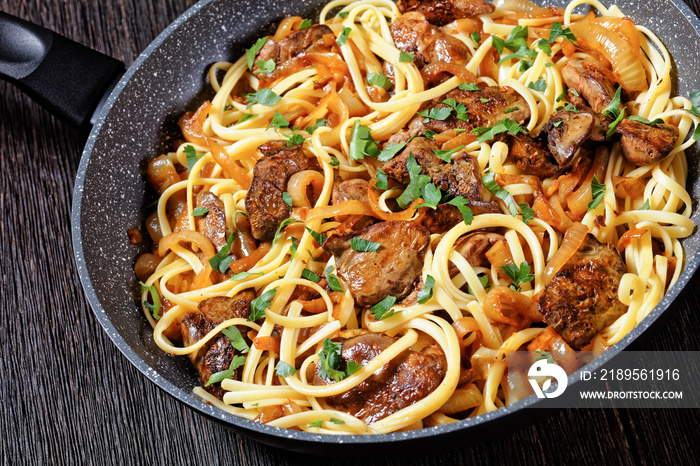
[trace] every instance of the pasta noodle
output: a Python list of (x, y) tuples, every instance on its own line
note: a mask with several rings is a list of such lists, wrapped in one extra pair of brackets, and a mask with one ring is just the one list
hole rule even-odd
[[(333, 0), (322, 9), (318, 22), (332, 30), (332, 41), (324, 44), (340, 53), (312, 52), (313, 58), (290, 67), (278, 62), (279, 74), (260, 73), (264, 60), (250, 63), (265, 42), (233, 63), (215, 62), (207, 74), (216, 97), (182, 120), (183, 140), (149, 176), (163, 183), (151, 233), (161, 260), (143, 283), (141, 301), (157, 345), (168, 354), (193, 356), (211, 346), (224, 330), (238, 329), (242, 344), (231, 335), (240, 367), (221, 378), (222, 400), (198, 386), (194, 393), (226, 412), (278, 426), (328, 434), (370, 434), (439, 425), (492, 411), (506, 404), (503, 355), (544, 339), (550, 327), (538, 321), (537, 302), (558, 270), (576, 252), (586, 232), (620, 248), (625, 267), (616, 295), (626, 311), (609, 323), (584, 348), (600, 350), (615, 344), (648, 315), (679, 278), (685, 259), (680, 240), (693, 233), (692, 200), (686, 188), (688, 168), (684, 151), (693, 143), (690, 131), (700, 123), (689, 98), (672, 96), (671, 56), (649, 29), (633, 23), (615, 6), (608, 8), (596, 0), (574, 0), (564, 9), (534, 7), (528, 2), (496, 1), (496, 11), (452, 22), (441, 29), (466, 50), (468, 58), (459, 64), (419, 67), (396, 46), (391, 27), (403, 15), (392, 0)], [(351, 230), (362, 218), (420, 224), (428, 210), (425, 190), (403, 205), (401, 183), (378, 186), (382, 171), (376, 155), (392, 136), (405, 130), (425, 104), (467, 84), (507, 88), (526, 103), (530, 116), (522, 130), (534, 136), (544, 131), (559, 108), (570, 104), (561, 70), (570, 60), (590, 58), (605, 64), (623, 88), (622, 112), (678, 128), (679, 136), (669, 155), (656, 163), (634, 165), (625, 158), (619, 141), (605, 144), (554, 176), (529, 176), (515, 163), (505, 138), (483, 139), (469, 131), (435, 134), (435, 140), (453, 161), (463, 152), (474, 158), (482, 177), (493, 176), (489, 189), (500, 201), (500, 212), (477, 213), (443, 232), (430, 234), (417, 291), (433, 289), (427, 298), (391, 302), (384, 317), (372, 306), (362, 306), (346, 282), (324, 285), (338, 274), (340, 258), (325, 251), (318, 234), (328, 237)], [(355, 389), (409, 350), (421, 355), (429, 347), (445, 355), (440, 380), (422, 397), (369, 423), (333, 406), (327, 399)], [(251, 240), (246, 200), (257, 176), (256, 164), (264, 157), (259, 148), (272, 140), (290, 147), (300, 144), (313, 165), (290, 176), (285, 192), (291, 215), (271, 240)], [(230, 317), (211, 325), (190, 345), (182, 344), (183, 319), (212, 297), (235, 297), (246, 290), (254, 290), (256, 318)], [(384, 334), (392, 343), (355, 369), (329, 365), (345, 374), (333, 381), (318, 384), (318, 368), (333, 342), (370, 333)], [(565, 34), (546, 42), (555, 27), (583, 39), (587, 29), (608, 28), (609, 41), (625, 43), (638, 62), (627, 64), (612, 46), (584, 47)], [(220, 245), (197, 222), (206, 214), (196, 199), (203, 192), (219, 198), (224, 220)], [(501, 235), (485, 254), (490, 264), (473, 265), (463, 251), (465, 234), (488, 231)], [(358, 178), (371, 180), (367, 202), (350, 199), (337, 203), (333, 191), (341, 181)], [(272, 39), (276, 43), (309, 26), (301, 17), (283, 19)], [(518, 52), (498, 45), (525, 28), (525, 47)], [(517, 284), (504, 270), (510, 265), (532, 277)], [(375, 153), (357, 158), (357, 143), (379, 144)], [(575, 240), (563, 236), (573, 224), (581, 232)]]

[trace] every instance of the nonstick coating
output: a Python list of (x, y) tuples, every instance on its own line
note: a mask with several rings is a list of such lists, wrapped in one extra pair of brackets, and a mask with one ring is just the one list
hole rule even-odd
[[(203, 402), (192, 394), (192, 388), (199, 385), (199, 379), (185, 357), (169, 357), (154, 344), (150, 327), (137, 304), (137, 281), (132, 266), (142, 251), (131, 245), (126, 232), (128, 228), (143, 225), (147, 210), (145, 168), (149, 160), (166, 150), (177, 135), (177, 120), (185, 110), (193, 110), (212, 95), (206, 74), (210, 64), (222, 60), (235, 61), (258, 37), (271, 33), (281, 18), (294, 15), (316, 19), (322, 0), (283, 2), (279, 0), (231, 1), (204, 0), (190, 9), (167, 28), (138, 58), (119, 83), (108, 100), (87, 142), (78, 171), (74, 194), (72, 219), (73, 243), (78, 270), (87, 297), (99, 321), (121, 352), (148, 378), (168, 393), (194, 409), (256, 440), (290, 450), (318, 454), (362, 454), (436, 450), (449, 443), (462, 445), (497, 433), (501, 435), (529, 422), (541, 411), (522, 409), (537, 401), (532, 397), (492, 413), (441, 427), (373, 436), (327, 436), (271, 427), (225, 413)], [(681, 0), (621, 0), (618, 4), (624, 12), (659, 35), (673, 56), (678, 79), (673, 93), (686, 96), (700, 85), (697, 65), (700, 61), (700, 22)], [(665, 311), (687, 283), (700, 262), (697, 233), (683, 242), (688, 260), (679, 281), (649, 316), (620, 342), (591, 364), (593, 368), (600, 366), (636, 339)], [(697, 149), (688, 150), (691, 191), (695, 208), (700, 197)], [(113, 396), (139, 396), (118, 389)], [(700, 216), (696, 210), (692, 218), (697, 224)], [(559, 0), (550, 3), (564, 5)]]

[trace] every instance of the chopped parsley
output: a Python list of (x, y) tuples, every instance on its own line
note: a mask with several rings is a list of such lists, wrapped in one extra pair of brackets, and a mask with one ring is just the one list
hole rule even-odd
[(488, 172), (482, 179), (485, 186), (494, 196), (504, 201), (511, 215), (516, 217), (519, 213), (518, 206), (510, 193), (499, 185), (495, 180), (495, 174), (492, 172)]
[(237, 124), (240, 123), (244, 122), (254, 117), (256, 115), (245, 113), (244, 113), (242, 117), (238, 120)]
[(309, 423), (308, 426), (310, 428), (321, 428), (324, 422), (322, 419), (318, 419)]
[(639, 122), (646, 125), (654, 125), (663, 124), (664, 122), (662, 119), (658, 118), (651, 121), (645, 118), (635, 115), (630, 115), (627, 119), (634, 121)]
[(328, 238), (322, 234), (315, 231), (307, 226), (305, 226), (305, 228), (318, 244), (321, 246), (326, 242)]
[(401, 51), (399, 57), (399, 62), (406, 63), (413, 62), (414, 58), (414, 53), (412, 52), (405, 52)]
[(340, 46), (341, 46), (345, 44), (348, 38), (351, 31), (351, 27), (345, 27), (341, 32), (341, 33), (337, 39), (336, 43)]
[(599, 182), (596, 175), (594, 175), (591, 182), (592, 200), (588, 204), (588, 209), (589, 211), (598, 207), (600, 204), (606, 192), (606, 185)]
[(338, 16), (344, 19), (349, 15), (349, 13), (348, 11), (344, 11), (339, 13), (338, 12)]
[(330, 418), (329, 421), (335, 424), (344, 424), (345, 422), (345, 421), (335, 418)]
[(251, 301), (251, 309), (249, 317), (248, 316), (247, 321), (256, 321), (265, 317), (265, 312), (270, 306), (277, 289), (271, 289)]
[(396, 313), (391, 307), (396, 303), (396, 297), (388, 296), (383, 299), (372, 307), (370, 311), (376, 320), (382, 320), (386, 318), (390, 317)]
[(424, 137), (432, 141), (434, 141), (434, 137), (437, 133), (436, 132), (429, 129), (426, 129), (424, 133)]
[(644, 203), (640, 209), (641, 210), (650, 210), (651, 208), (650, 204), (650, 200), (648, 199), (646, 199)]
[(259, 38), (251, 48), (247, 49), (245, 53), (248, 67), (249, 70), (252, 70), (254, 63), (255, 58), (257, 54), (262, 48), (269, 40), (267, 37)]
[(471, 38), (475, 46), (478, 47), (481, 40), (481, 36), (478, 31), (473, 31), (470, 35)]
[(334, 342), (327, 338), (323, 342), (322, 350), (318, 353), (319, 359), (319, 363), (318, 370), (319, 376), (327, 380), (334, 380), (338, 382), (358, 371), (362, 366), (351, 360), (346, 362), (346, 370), (342, 370), (341, 365), (342, 360), (341, 355), (342, 347), (342, 343), (338, 342)]
[(236, 235), (232, 233), (229, 237), (227, 242), (218, 252), (215, 256), (209, 259), (209, 263), (213, 270), (217, 270), (222, 273), (226, 273), (228, 271), (228, 267), (233, 260), (233, 258), (229, 258), (228, 255), (234, 239)]
[(329, 266), (325, 269), (324, 274), (327, 280), (329, 286), (332, 291), (343, 292), (343, 289), (337, 276), (332, 273), (333, 269), (333, 266)]
[(300, 221), (290, 217), (282, 221), (276, 232), (273, 240), (273, 244), (278, 240), (281, 235), (281, 233), (289, 224), (296, 223), (301, 223)]
[(436, 210), (438, 204), (442, 198), (442, 194), (439, 188), (432, 183), (428, 183), (422, 191), (421, 196), (425, 202), (415, 208), (427, 207)]
[(367, 79), (368, 83), (376, 86), (383, 89), (387, 90), (391, 88), (393, 84), (391, 80), (383, 74), (377, 73), (367, 73)]
[(285, 377), (292, 376), (298, 371), (294, 367), (287, 363), (283, 361), (279, 361), (276, 366), (275, 374), (280, 377)]
[[(442, 101), (442, 103), (448, 105), (454, 109), (457, 115), (455, 116), (460, 120), (468, 122), (469, 120), (467, 113), (467, 109), (465, 103), (457, 103), (455, 99), (451, 98)], [(482, 97), (481, 101), (485, 103), (489, 101), (489, 99), (483, 99)]]
[[(488, 282), (489, 282), (488, 276), (483, 274), (479, 274), (481, 275), (477, 275), (477, 277), (483, 289), (486, 290), (489, 288)], [(472, 295), (475, 295), (474, 290), (470, 287), (472, 286), (468, 286), (468, 293)]]
[(423, 168), (416, 162), (414, 155), (410, 153), (406, 163), (406, 167), (410, 178), (410, 182), (403, 192), (396, 200), (401, 208), (405, 208), (414, 200), (422, 196), (424, 189), (431, 180), (429, 176), (421, 173)]
[(243, 356), (234, 356), (229, 367), (229, 369), (212, 374), (204, 386), (207, 387), (215, 383), (219, 383), (225, 379), (233, 378), (236, 369), (240, 367), (245, 364), (246, 358)]
[(268, 88), (263, 88), (255, 92), (246, 95), (246, 103), (248, 103), (248, 108), (254, 104), (258, 103), (265, 106), (270, 106), (274, 105), (280, 101), (281, 97)]
[(305, 130), (309, 135), (312, 135), (318, 128), (323, 127), (327, 125), (327, 120), (323, 118), (319, 119), (316, 119), (315, 123), (311, 126), (306, 127)]
[(267, 128), (274, 127), (275, 129), (276, 130), (282, 128), (286, 128), (289, 126), (289, 122), (280, 112), (276, 111), (270, 123)]
[(430, 109), (417, 112), (418, 115), (424, 117), (423, 123), (428, 123), (430, 119), (442, 121), (446, 120), (450, 115), (452, 111), (452, 108), (446, 107), (435, 107)]
[(313, 282), (317, 283), (320, 281), (321, 277), (307, 268), (304, 268), (302, 272), (302, 277)]
[(522, 262), (519, 267), (514, 264), (509, 264), (500, 267), (503, 271), (513, 282), (511, 288), (516, 291), (520, 291), (520, 285), (524, 283), (528, 282), (534, 279), (534, 275), (530, 273), (531, 269), (527, 262)]
[(479, 91), (481, 88), (475, 83), (463, 83), (458, 86), (458, 89), (466, 91)]
[(378, 156), (378, 161), (383, 162), (388, 161), (392, 159), (401, 151), (407, 146), (407, 142), (402, 142), (398, 143), (389, 143), (385, 148), (381, 150)]
[(139, 282), (141, 287), (141, 292), (147, 292), (153, 302), (153, 304), (147, 301), (143, 302), (144, 306), (150, 311), (152, 315), (155, 320), (159, 320), (161, 317), (160, 313), (161, 307), (160, 297), (154, 284), (149, 286), (142, 282)]
[[(700, 90), (696, 90), (690, 93), (691, 109), (684, 109), (688, 112), (699, 118), (700, 118)], [(692, 138), (695, 140), (700, 142), (700, 125), (696, 123)]]
[(359, 120), (355, 120), (353, 127), (349, 149), (349, 156), (354, 160), (358, 160), (362, 159), (366, 156), (378, 156), (380, 151), (375, 140), (372, 139), (370, 128), (367, 126), (361, 125)]
[(262, 272), (258, 272), (252, 273), (254, 272), (241, 272), (234, 275), (229, 279), (232, 281), (239, 281), (253, 275), (264, 275), (264, 273)]
[(379, 168), (378, 168), (375, 175), (376, 179), (375, 188), (385, 190), (389, 189), (388, 188), (388, 180), (387, 175), (384, 171)]
[(191, 172), (193, 167), (199, 158), (193, 146), (191, 145), (187, 145), (184, 147), (184, 151), (186, 156), (188, 168), (188, 171)]
[(494, 126), (490, 128), (486, 127), (478, 127), (472, 130), (473, 134), (478, 135), (477, 142), (482, 143), (493, 139), (496, 135), (504, 132), (508, 132), (513, 135), (517, 135), (519, 133), (527, 133), (527, 130), (514, 121), (509, 119), (503, 119)]
[(535, 213), (534, 209), (530, 208), (528, 204), (524, 203), (517, 203), (520, 208), (522, 217), (525, 224), (529, 224), (529, 220), (531, 220), (535, 218)]
[(310, 28), (313, 25), (312, 20), (308, 19), (303, 19), (299, 26), (299, 31)]
[(289, 147), (290, 147), (303, 144), (305, 140), (305, 139), (302, 135), (297, 133), (298, 134), (292, 134), (288, 139), (286, 144), (288, 148)]
[(504, 47), (507, 48), (513, 52), (517, 52), (522, 47), (527, 48), (528, 26), (524, 27), (517, 25), (511, 32), (505, 40), (502, 39), (496, 36), (492, 36), (492, 42), (499, 54), (502, 54)]
[(229, 338), (234, 349), (235, 349), (244, 354), (249, 352), (250, 348), (246, 342), (238, 328), (234, 326), (230, 326), (222, 331), (222, 334)]
[(291, 193), (285, 192), (282, 193), (282, 198), (285, 203), (291, 208), (292, 206), (292, 198), (290, 194)]
[(542, 78), (539, 78), (535, 83), (531, 82), (528, 83), (528, 88), (532, 89), (539, 92), (544, 92), (546, 89), (547, 85), (546, 81)]
[(469, 200), (461, 196), (458, 196), (446, 203), (456, 206), (459, 210), (462, 215), (465, 224), (470, 225), (473, 221), (474, 215), (472, 209), (468, 206)]
[(532, 61), (537, 56), (537, 52), (528, 48), (527, 46), (523, 46), (514, 53), (503, 56), (499, 61), (498, 64), (501, 64), (511, 59), (520, 58), (528, 58)]
[(258, 71), (263, 74), (269, 74), (273, 72), (275, 70), (276, 66), (275, 61), (271, 59), (269, 59), (264, 61), (260, 60), (256, 62), (256, 63), (258, 67)]
[(446, 150), (435, 150), (434, 152), (439, 158), (445, 162), (450, 163), (452, 155), (464, 147), (463, 144), (452, 149)]
[(209, 211), (209, 209), (205, 207), (198, 207), (193, 209), (192, 216), (205, 216)]
[(424, 288), (417, 293), (417, 302), (422, 305), (432, 298), (435, 282), (434, 278), (428, 274), (425, 281)]
[(376, 252), (381, 245), (378, 243), (367, 240), (361, 238), (356, 236), (351, 239), (350, 244), (352, 250), (359, 252)]
[(503, 113), (506, 114), (519, 110), (519, 107), (515, 106), (516, 107), (512, 107), (504, 111)]

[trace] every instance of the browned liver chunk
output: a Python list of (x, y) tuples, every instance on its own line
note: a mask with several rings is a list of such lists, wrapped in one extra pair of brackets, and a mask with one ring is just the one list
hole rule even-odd
[(397, 5), (400, 11), (404, 13), (411, 11), (416, 11), (422, 13), (430, 23), (439, 26), (449, 23), (457, 19), (492, 13), (496, 8), (485, 0), (398, 0)]
[[(443, 351), (436, 343), (418, 352), (407, 349), (356, 387), (341, 394), (326, 398), (327, 403), (334, 408), (348, 413), (370, 424), (394, 413), (399, 410), (412, 405), (424, 398), (436, 389), (445, 376), (447, 364)], [(344, 361), (353, 361), (364, 366), (397, 340), (378, 333), (368, 333), (343, 341), (341, 356)], [(322, 385), (330, 383), (319, 376), (317, 370), (313, 384)]]
[[(429, 244), (429, 231), (422, 226), (408, 221), (387, 221), (374, 224), (358, 232), (351, 232), (329, 238), (324, 244), (324, 248), (335, 256), (338, 273), (346, 282), (357, 304), (361, 306), (372, 306), (388, 296), (395, 296), (399, 301), (410, 293), (422, 270), (424, 257)], [(380, 244), (379, 249), (375, 252), (359, 252), (350, 248), (353, 236)]]
[(587, 345), (599, 332), (626, 312), (627, 307), (618, 300), (618, 290), (621, 278), (626, 270), (620, 255), (611, 243), (601, 244), (592, 235), (588, 235), (582, 246), (555, 276), (545, 288), (539, 300), (539, 311), (543, 314), (545, 322), (552, 326), (573, 349), (578, 350)]
[(674, 147), (679, 136), (679, 130), (672, 126), (654, 126), (627, 119), (623, 119), (618, 125), (615, 130), (621, 137), (621, 145), (622, 153), (629, 162), (635, 165), (640, 166), (655, 163), (660, 161), (667, 157)]
[(562, 77), (564, 82), (568, 88), (576, 90), (588, 103), (596, 112), (602, 113), (605, 108), (610, 104), (615, 94), (615, 91), (613, 83), (606, 73), (602, 65), (589, 58), (583, 59), (576, 58), (569, 61), (562, 69)]

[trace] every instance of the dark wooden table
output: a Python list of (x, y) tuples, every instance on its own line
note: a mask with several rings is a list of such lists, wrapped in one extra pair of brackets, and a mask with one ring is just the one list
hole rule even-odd
[[(79, 284), (70, 241), (70, 213), (73, 184), (84, 139), (69, 127), (54, 119), (12, 86), (0, 82), (0, 233), (2, 280), (0, 307), (0, 399), (2, 403), (0, 456), (4, 464), (299, 464), (309, 462), (310, 458), (260, 445), (198, 415), (163, 393), (130, 365), (114, 346), (94, 318)], [(436, 465), (522, 463), (545, 464), (700, 464), (698, 411), (688, 410), (608, 410), (560, 410), (539, 422), (485, 443), (447, 452), (425, 451), (425, 456), (390, 460), (366, 459), (365, 464)], [(130, 64), (157, 34), (194, 2), (189, 0), (0, 0), (0, 10), (23, 17)], [(667, 318), (639, 349), (700, 351), (700, 293), (688, 292), (672, 307)], [(326, 464), (349, 464), (354, 461), (334, 458), (314, 461)], [(687, 0), (696, 13), (700, 10), (700, 0)], [(688, 288), (698, 290), (700, 279), (697, 275)]]

